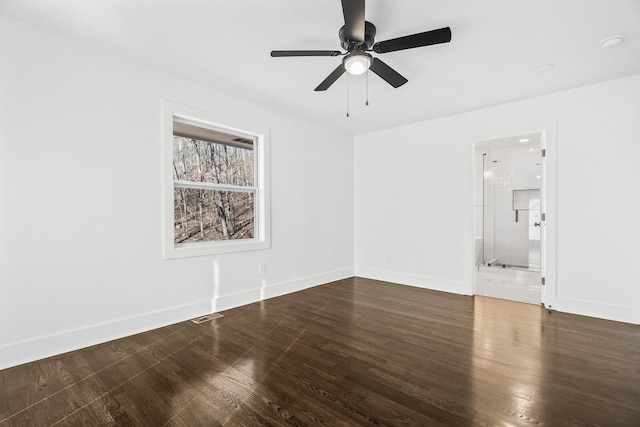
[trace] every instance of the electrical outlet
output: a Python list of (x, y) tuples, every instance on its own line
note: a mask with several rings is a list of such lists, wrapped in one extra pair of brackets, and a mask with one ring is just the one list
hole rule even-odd
[(266, 274), (266, 265), (265, 263), (261, 263), (260, 265), (259, 263), (259, 274), (261, 275)]

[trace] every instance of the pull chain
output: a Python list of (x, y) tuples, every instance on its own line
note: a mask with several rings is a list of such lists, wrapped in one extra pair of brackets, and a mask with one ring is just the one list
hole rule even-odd
[(346, 104), (346, 117), (349, 117), (349, 78), (349, 73), (347, 73), (347, 85)]
[(368, 93), (369, 85), (368, 87), (369, 79), (369, 69), (367, 69), (366, 76), (366, 100), (365, 105), (368, 106), (369, 104), (369, 98)]

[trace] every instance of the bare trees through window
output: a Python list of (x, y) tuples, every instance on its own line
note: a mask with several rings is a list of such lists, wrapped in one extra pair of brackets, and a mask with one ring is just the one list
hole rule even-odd
[(270, 128), (228, 116), (223, 116), (197, 108), (162, 99), (162, 133), (163, 225), (162, 234), (164, 259), (169, 259), (243, 252), (270, 248)]
[(256, 190), (254, 172), (254, 152), (253, 141), (236, 135), (181, 124), (184, 131), (176, 132), (174, 122), (173, 153), (174, 187), (174, 243), (181, 243), (241, 239), (252, 239), (255, 233), (255, 204)]

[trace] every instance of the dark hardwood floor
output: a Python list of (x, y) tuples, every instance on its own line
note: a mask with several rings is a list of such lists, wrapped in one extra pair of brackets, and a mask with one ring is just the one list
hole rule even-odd
[(336, 282), (224, 312), (224, 317), (199, 325), (187, 322), (0, 371), (0, 426), (92, 425), (191, 426), (282, 425), (313, 426), (395, 425), (500, 426), (504, 425), (593, 426), (640, 426), (640, 326), (546, 311), (542, 307), (480, 297), (467, 297), (356, 278)]

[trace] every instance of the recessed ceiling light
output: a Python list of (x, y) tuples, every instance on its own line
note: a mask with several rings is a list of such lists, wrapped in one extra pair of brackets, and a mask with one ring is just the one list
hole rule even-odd
[(519, 139), (520, 144), (521, 143), (524, 143), (529, 142), (529, 139), (527, 138), (521, 138), (523, 139)]
[(548, 72), (554, 69), (555, 68), (555, 64), (549, 63), (535, 67), (533, 70), (533, 72), (539, 74)]
[(601, 47), (606, 48), (610, 48), (615, 47), (619, 45), (623, 42), (624, 38), (624, 36), (621, 35), (609, 37), (600, 42)]

